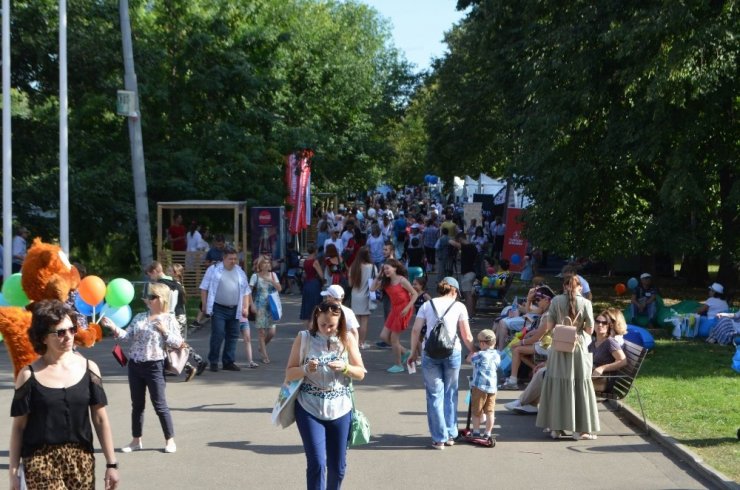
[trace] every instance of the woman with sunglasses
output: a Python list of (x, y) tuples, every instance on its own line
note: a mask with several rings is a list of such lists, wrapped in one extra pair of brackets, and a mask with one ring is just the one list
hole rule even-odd
[(95, 489), (95, 462), (92, 439), (91, 419), (106, 460), (105, 489), (117, 488), (119, 477), (110, 426), (105, 406), (107, 401), (98, 366), (74, 352), (74, 336), (77, 330), (75, 313), (70, 307), (57, 300), (45, 300), (34, 303), (29, 337), (34, 349), (41, 357), (20, 371), (16, 380), (16, 388), (11, 408), (12, 424), (9, 451), (9, 488), (16, 490), (21, 489), (21, 477), (28, 488), (60, 488)]
[[(352, 380), (362, 380), (366, 372), (355, 336), (348, 334), (341, 305), (324, 301), (314, 309), (310, 330), (299, 333), (293, 344), (286, 369), (285, 382), (304, 378), (296, 399), (295, 418), (302, 439), (307, 460), (307, 489), (340, 489), (346, 467), (346, 452), (351, 419), (352, 401), (350, 392)], [(301, 353), (302, 338), (306, 346)]]
[(153, 283), (148, 286), (148, 296), (144, 299), (149, 311), (137, 314), (125, 330), (116, 327), (112, 322), (105, 318), (100, 322), (113, 331), (114, 337), (129, 345), (128, 354), (128, 376), (132, 406), (132, 440), (128, 445), (122, 448), (122, 452), (127, 453), (143, 449), (142, 436), (146, 393), (147, 389), (164, 434), (165, 442), (164, 453), (176, 453), (173, 422), (165, 395), (164, 360), (166, 356), (166, 347), (179, 348), (183, 343), (178, 322), (173, 314), (169, 313), (169, 287), (161, 283)]
[(593, 364), (592, 379), (595, 391), (602, 392), (606, 390), (608, 385), (608, 373), (612, 373), (619, 370), (627, 364), (627, 359), (619, 341), (616, 337), (618, 334), (618, 318), (615, 313), (622, 317), (621, 319), (624, 323), (624, 318), (621, 311), (614, 309), (608, 309), (597, 316), (595, 320), (595, 339), (588, 347), (589, 352), (593, 353)]

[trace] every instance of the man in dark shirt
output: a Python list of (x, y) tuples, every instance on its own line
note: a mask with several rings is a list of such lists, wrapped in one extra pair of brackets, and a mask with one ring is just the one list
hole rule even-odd
[(457, 233), (456, 240), (450, 240), (449, 245), (460, 250), (461, 277), (460, 288), (463, 295), (468, 312), (472, 315), (475, 311), (475, 296), (473, 293), (473, 285), (476, 279), (476, 264), (478, 252), (476, 246), (468, 241), (467, 235), (463, 232)]
[(207, 267), (215, 263), (222, 261), (223, 257), (223, 253), (225, 245), (225, 239), (223, 234), (217, 234), (214, 238), (214, 242), (212, 247), (208, 251), (204, 259)]

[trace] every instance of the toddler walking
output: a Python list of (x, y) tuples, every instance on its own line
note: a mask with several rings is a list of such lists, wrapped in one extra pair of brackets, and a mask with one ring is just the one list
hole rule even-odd
[(477, 337), (480, 350), (469, 357), (473, 367), (473, 374), (471, 384), (471, 407), (473, 430), (473, 436), (480, 437), (481, 420), (485, 413), (485, 430), (482, 437), (491, 437), (494, 424), (494, 414), (497, 385), (497, 369), (501, 362), (499, 354), (493, 347), (496, 341), (495, 333), (489, 329), (480, 331)]

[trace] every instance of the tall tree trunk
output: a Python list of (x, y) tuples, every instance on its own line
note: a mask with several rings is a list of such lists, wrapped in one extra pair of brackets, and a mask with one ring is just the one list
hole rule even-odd
[(719, 214), (721, 226), (720, 239), (720, 255), (719, 270), (717, 276), (717, 281), (730, 290), (735, 290), (739, 282), (738, 274), (740, 273), (740, 259), (737, 255), (738, 251), (738, 243), (737, 232), (740, 227), (740, 217), (737, 206), (733, 204), (730, 198), (731, 188), (735, 185), (737, 176), (732, 170), (731, 165), (725, 165), (719, 169), (720, 199), (720, 205)]

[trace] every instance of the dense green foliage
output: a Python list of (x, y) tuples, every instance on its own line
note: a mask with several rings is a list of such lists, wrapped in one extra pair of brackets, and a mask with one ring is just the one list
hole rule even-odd
[[(316, 191), (363, 190), (381, 179), (395, 151), (387, 136), (398, 120), (414, 80), (409, 67), (390, 42), (390, 29), (374, 10), (357, 2), (305, 0), (227, 0), (136, 2), (130, 4), (135, 61), (140, 95), (149, 202), (186, 199), (247, 199), (251, 204), (272, 205), (284, 202), (283, 155), (304, 146), (315, 149), (314, 182)], [(88, 247), (102, 249), (115, 233), (136, 251), (133, 188), (126, 121), (115, 115), (115, 91), (124, 87), (118, 1), (79, 0), (68, 4), (70, 199), (72, 245), (84, 254)], [(56, 220), (42, 217), (39, 211), (54, 211), (58, 205), (58, 130), (57, 3), (50, 0), (33, 1), (21, 0), (12, 5), (12, 79), (24, 111), (13, 111), (14, 212), (18, 221), (50, 240), (58, 234)], [(132, 263), (130, 254), (119, 254), (123, 263)]]
[(696, 266), (690, 274), (695, 281), (706, 281), (706, 262), (711, 255), (720, 259), (719, 277), (728, 284), (736, 284), (739, 250), (740, 206), (738, 107), (738, 15), (736, 1), (598, 3), (582, 1), (523, 1), (463, 0), (457, 6), (470, 9), (468, 16), (447, 35), (450, 54), (441, 60), (426, 85), (433, 95), (426, 98), (429, 161), (443, 177), (482, 172), (514, 178), (537, 203), (526, 211), (526, 233), (534, 243), (560, 253), (606, 259), (628, 254), (670, 254)]

